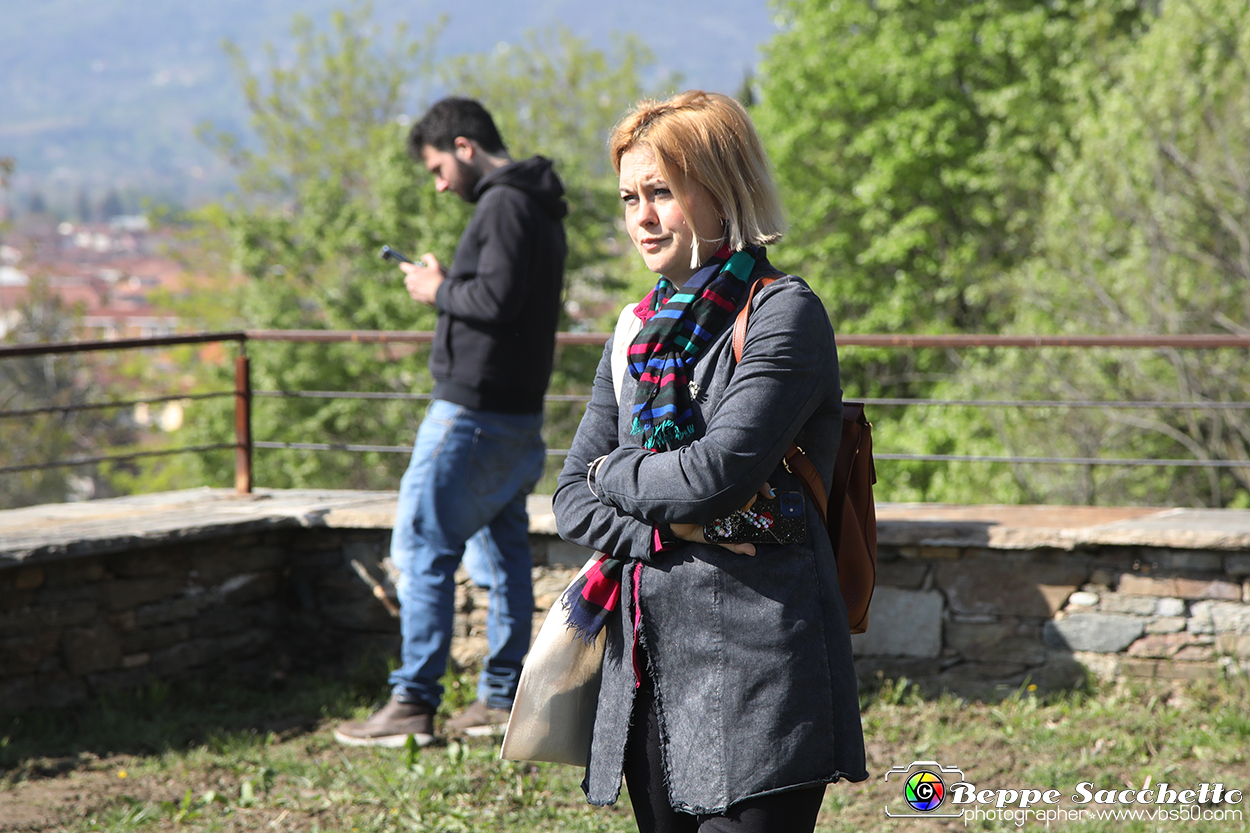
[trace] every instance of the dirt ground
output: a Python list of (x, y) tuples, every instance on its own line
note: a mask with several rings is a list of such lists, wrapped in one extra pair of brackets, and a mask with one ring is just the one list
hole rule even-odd
[(29, 831), (55, 829), (58, 825), (84, 818), (111, 805), (126, 795), (144, 801), (172, 800), (179, 785), (146, 783), (141, 779), (120, 776), (126, 772), (131, 758), (122, 756), (104, 759), (91, 756), (80, 759), (43, 759), (30, 768), (23, 780), (4, 783), (0, 790), (0, 831)]
[[(237, 792), (237, 779), (215, 781), (211, 773), (198, 770), (174, 777), (134, 776), (129, 769), (132, 760), (128, 755), (78, 760), (45, 760), (23, 780), (0, 785), (0, 833), (22, 833), (56, 831), (98, 814), (120, 815), (129, 806), (142, 813), (144, 806), (167, 804), (179, 808), (188, 790), (196, 800), (211, 790)], [(254, 831), (258, 830), (307, 831), (319, 820), (319, 812), (296, 812), (270, 807), (239, 807), (236, 803), (219, 828), (228, 831)], [(177, 829), (176, 811), (161, 812), (151, 828), (159, 830)]]
[[(22, 773), (10, 773), (0, 785), (0, 833), (28, 833), (32, 831), (55, 831), (66, 825), (77, 825), (94, 814), (119, 814), (129, 803), (138, 810), (148, 804), (180, 804), (189, 789), (196, 800), (210, 790), (237, 792), (238, 776), (215, 781), (213, 770), (194, 769), (171, 776), (137, 776), (129, 771), (133, 760), (130, 756), (100, 757), (85, 755), (78, 758), (40, 759)], [(890, 785), (882, 783), (881, 774), (901, 759), (902, 752), (890, 744), (869, 737), (867, 747), (871, 779), (860, 784), (839, 784), (829, 787), (830, 798), (838, 792), (846, 803), (838, 815), (843, 822), (854, 816), (862, 821), (861, 829), (873, 829), (882, 823), (882, 807), (893, 797)], [(238, 807), (236, 803), (228, 816), (221, 818), (222, 829), (232, 831), (276, 830), (302, 833), (334, 822), (316, 809), (284, 810), (272, 807)], [(956, 827), (949, 823), (928, 820), (914, 829), (935, 833)], [(169, 811), (151, 829), (173, 830), (179, 827)], [(914, 825), (896, 821), (889, 824), (891, 833), (910, 833)], [(990, 757), (1003, 756), (1004, 762), (1012, 755), (1006, 741), (999, 749), (989, 750)], [(278, 789), (299, 789), (295, 784), (278, 785)], [(986, 755), (987, 749), (979, 748), (968, 753)], [(329, 731), (327, 725), (313, 731)], [(958, 755), (955, 750), (946, 750), (947, 754)]]
[[(197, 770), (174, 777), (160, 776), (135, 777), (127, 771), (132, 759), (126, 755), (103, 758), (42, 759), (20, 780), (0, 784), (0, 833), (23, 833), (59, 830), (68, 825), (78, 826), (85, 818), (106, 812), (115, 817), (131, 804), (139, 813), (145, 805), (168, 803), (177, 807), (189, 789), (196, 799), (208, 791), (231, 789), (225, 778), (215, 784), (212, 771)], [(882, 816), (882, 806), (895, 803), (897, 786), (883, 783), (881, 774), (902, 759), (902, 749), (870, 739), (868, 745), (870, 779), (860, 784), (838, 784), (830, 787), (820, 829), (828, 829), (827, 824), (851, 824), (852, 829), (887, 829), (892, 833), (939, 833), (965, 829), (961, 821), (926, 819), (917, 822), (898, 819), (887, 821)], [(217, 829), (228, 831), (286, 831), (304, 833), (313, 829), (333, 829), (335, 819), (313, 807), (295, 810), (272, 807), (241, 807), (234, 805), (228, 815), (219, 817)], [(952, 760), (999, 759), (1006, 770), (1015, 755), (1006, 741), (994, 749), (943, 750)], [(1229, 784), (1250, 782), (1250, 765), (1243, 763), (1228, 768), (1223, 774)], [(174, 813), (166, 811), (149, 829), (175, 830), (180, 828)], [(830, 800), (835, 792), (841, 794), (841, 809), (831, 810)], [(1200, 829), (1248, 829), (1240, 824), (1213, 827), (1198, 825)], [(289, 783), (278, 788), (299, 789)], [(1045, 829), (1045, 825), (1030, 825), (1032, 829)], [(993, 829), (1017, 829), (1009, 825)]]

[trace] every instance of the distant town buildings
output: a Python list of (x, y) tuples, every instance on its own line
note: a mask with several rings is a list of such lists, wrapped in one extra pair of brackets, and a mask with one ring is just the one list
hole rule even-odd
[(34, 280), (42, 280), (48, 291), (78, 316), (77, 339), (109, 339), (158, 336), (176, 332), (178, 318), (161, 300), (184, 289), (187, 277), (182, 265), (163, 252), (170, 241), (169, 233), (154, 232), (145, 216), (119, 216), (107, 223), (83, 224), (61, 223), (57, 227), (12, 234), (0, 248), (0, 339), (5, 338), (20, 323), (19, 310), (29, 297)]

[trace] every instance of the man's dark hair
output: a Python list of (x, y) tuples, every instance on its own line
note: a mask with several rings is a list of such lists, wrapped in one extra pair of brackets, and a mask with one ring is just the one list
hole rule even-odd
[(409, 155), (418, 162), (422, 161), (422, 147), (428, 145), (440, 151), (453, 151), (455, 138), (462, 137), (477, 142), (484, 151), (491, 154), (506, 152), (506, 147), (489, 112), (476, 100), (449, 96), (433, 104), (426, 113), (411, 129), (408, 137), (407, 148)]

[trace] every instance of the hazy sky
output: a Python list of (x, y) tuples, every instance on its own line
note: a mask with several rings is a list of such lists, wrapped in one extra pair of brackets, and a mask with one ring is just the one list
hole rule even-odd
[[(65, 195), (87, 182), (96, 190), (138, 174), (147, 180), (182, 188), (188, 171), (202, 171), (220, 163), (195, 136), (195, 125), (207, 122), (236, 132), (244, 128), (247, 119), (237, 79), (228, 70), (222, 44), (228, 40), (238, 44), (259, 68), (265, 66), (264, 45), (287, 51), (294, 14), (308, 15), (323, 32), (330, 11), (349, 8), (353, 0), (131, 0), (0, 0), (0, 155), (17, 158), (16, 193), (57, 184)], [(373, 19), (385, 26), (403, 19), (416, 34), (442, 18), (446, 23), (436, 48), (441, 55), (491, 51), (502, 43), (522, 41), (527, 32), (562, 25), (600, 49), (611, 47), (613, 33), (633, 33), (649, 48), (656, 60), (656, 79), (679, 73), (681, 88), (696, 87), (735, 94), (761, 57), (760, 48), (776, 31), (769, 4), (763, 0), (686, 0), (645, 4), (601, 3), (567, 0), (372, 0)]]

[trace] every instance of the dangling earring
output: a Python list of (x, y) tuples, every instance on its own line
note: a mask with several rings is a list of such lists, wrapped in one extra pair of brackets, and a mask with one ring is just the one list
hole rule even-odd
[(692, 247), (691, 268), (696, 269), (703, 264), (699, 254), (700, 244), (704, 242), (713, 242), (717, 244), (711, 252), (714, 253), (727, 243), (728, 231), (728, 223), (727, 219), (721, 219), (722, 230), (722, 234), (717, 240), (712, 240), (699, 237), (697, 231), (695, 231)]

